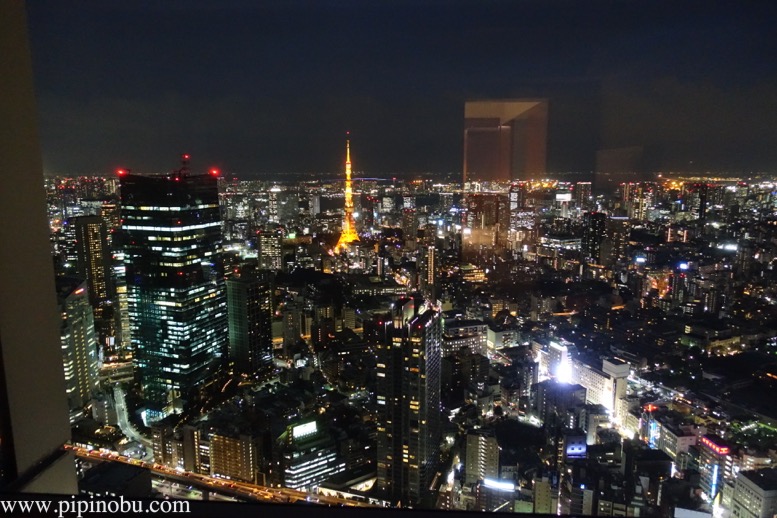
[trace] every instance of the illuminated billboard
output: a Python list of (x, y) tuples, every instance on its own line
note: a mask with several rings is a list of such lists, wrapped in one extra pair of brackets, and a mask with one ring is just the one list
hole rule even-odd
[(317, 429), (317, 425), (315, 421), (310, 422), (299, 425), (292, 428), (292, 437), (295, 439), (310, 435), (316, 433)]

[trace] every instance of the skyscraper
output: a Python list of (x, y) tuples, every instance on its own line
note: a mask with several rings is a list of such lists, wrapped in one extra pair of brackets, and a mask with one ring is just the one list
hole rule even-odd
[(58, 301), (62, 320), (60, 333), (67, 395), (71, 422), (83, 416), (83, 408), (88, 404), (97, 387), (98, 363), (97, 344), (93, 314), (88, 295), (87, 283), (79, 279), (60, 277), (57, 281)]
[(258, 236), (258, 245), (259, 265), (262, 269), (273, 270), (279, 270), (283, 269), (283, 251), (282, 247), (283, 231), (279, 229), (268, 231), (262, 231)]
[(183, 169), (167, 175), (148, 176), (120, 173), (121, 185), (122, 222), (121, 233), (134, 357), (146, 406), (146, 421), (154, 421), (181, 410), (185, 402), (196, 396), (197, 388), (214, 373), (218, 359), (225, 352), (227, 335), (227, 314), (221, 258), (221, 225), (216, 174), (190, 175), (186, 154)]
[[(607, 219), (606, 230), (607, 238), (602, 242), (601, 255), (601, 262), (606, 265), (612, 265), (625, 258), (631, 229), (630, 220), (626, 217), (616, 217), (612, 216)], [(605, 250), (604, 243), (609, 242), (609, 248)]]
[(334, 249), (335, 253), (341, 252), (346, 246), (359, 241), (359, 239), (353, 215), (354, 210), (351, 180), (350, 140), (347, 140), (346, 151), (346, 155), (345, 172), (346, 176), (345, 187), (345, 196), (344, 215), (341, 235)]
[(383, 340), (378, 344), (377, 385), (378, 417), (377, 448), (377, 486), (394, 505), (400, 501), (404, 507), (423, 504), (437, 467), (441, 427), (440, 386), (442, 329), (440, 313), (428, 309), (419, 314), (414, 300), (405, 299), (398, 302), (391, 321), (379, 321), (378, 326), (384, 333)]
[(548, 102), (543, 99), (514, 99), (512, 100), (489, 100), (469, 101), (465, 102), (464, 155), (463, 182), (480, 181), (505, 182), (542, 177), (546, 171), (546, 150)]
[(581, 243), (581, 250), (584, 259), (591, 259), (598, 264), (600, 260), (601, 244), (606, 236), (607, 215), (599, 212), (585, 212), (582, 219), (583, 233)]
[(575, 182), (573, 192), (576, 207), (582, 211), (590, 210), (593, 205), (592, 188), (591, 182)]
[(431, 245), (422, 247), (421, 254), (419, 277), (419, 287), (427, 300), (436, 301), (438, 294), (438, 285), (437, 280), (440, 267), (439, 262), (440, 260), (439, 253), (434, 245)]
[(652, 204), (656, 193), (656, 184), (648, 182), (633, 182), (629, 183), (625, 183), (620, 186), (623, 203), (629, 218), (641, 221), (647, 219), (648, 211)]
[(114, 294), (111, 272), (111, 256), (108, 247), (107, 228), (104, 220), (99, 216), (83, 216), (69, 219), (75, 231), (75, 248), (77, 260), (76, 271), (78, 276), (86, 280), (86, 286), (90, 303), (93, 311), (95, 326), (101, 347), (113, 346), (115, 324), (113, 308)]
[(226, 280), (229, 322), (229, 359), (235, 362), (236, 371), (252, 374), (263, 368), (271, 367), (273, 358), (271, 321), (272, 313), (272, 294), (270, 281), (266, 276), (250, 273), (246, 273), (239, 276), (233, 276)]

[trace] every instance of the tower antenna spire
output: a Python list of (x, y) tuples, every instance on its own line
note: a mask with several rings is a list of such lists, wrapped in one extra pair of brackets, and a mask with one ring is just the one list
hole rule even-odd
[(359, 239), (353, 215), (354, 208), (353, 204), (352, 181), (351, 183), (352, 166), (350, 156), (350, 132), (346, 131), (346, 136), (345, 189), (345, 195), (344, 216), (341, 235), (334, 249), (334, 253), (339, 253), (349, 245), (360, 240)]

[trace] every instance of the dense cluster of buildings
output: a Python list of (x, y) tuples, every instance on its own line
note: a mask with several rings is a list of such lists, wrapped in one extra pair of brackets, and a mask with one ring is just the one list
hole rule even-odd
[(546, 103), (536, 99), (517, 106), (468, 106), (464, 186), (421, 179), (374, 179), (352, 174), (348, 147), (345, 190), (341, 178), (290, 183), (240, 180), (191, 170), (186, 155), (179, 170), (166, 174), (50, 179), (47, 190), (62, 321), (63, 360), (72, 423), (95, 422), (104, 428), (126, 427), (124, 417), (146, 437), (147, 455), (162, 466), (230, 480), (332, 494), (385, 506), (612, 516), (669, 515), (676, 507), (711, 513), (717, 506), (739, 516), (774, 505), (773, 461), (777, 460), (777, 406), (759, 395), (777, 380), (777, 283), (777, 187), (769, 180), (686, 178), (668, 174), (602, 188), (586, 180), (532, 179), (534, 168), (544, 169), (543, 148), (509, 148), (526, 141), (527, 132), (544, 131)]

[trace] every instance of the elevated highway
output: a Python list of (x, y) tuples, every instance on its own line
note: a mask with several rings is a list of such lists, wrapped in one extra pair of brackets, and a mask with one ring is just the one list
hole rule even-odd
[(230, 480), (194, 473), (181, 471), (161, 465), (127, 457), (114, 452), (96, 451), (67, 445), (66, 447), (74, 452), (77, 457), (95, 461), (105, 461), (120, 462), (145, 468), (150, 470), (156, 475), (206, 490), (237, 497), (241, 500), (282, 503), (292, 503), (302, 501), (321, 505), (378, 508), (378, 506), (355, 500), (322, 495), (286, 488), (277, 488), (246, 483), (240, 481)]

